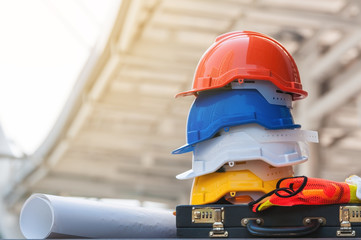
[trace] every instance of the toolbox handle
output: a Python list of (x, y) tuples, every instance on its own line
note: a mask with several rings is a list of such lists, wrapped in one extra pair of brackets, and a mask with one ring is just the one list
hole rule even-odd
[(267, 237), (294, 237), (303, 236), (311, 233), (317, 230), (321, 225), (320, 221), (316, 219), (311, 219), (310, 223), (305, 226), (293, 227), (263, 227), (258, 224), (257, 224), (256, 220), (249, 220), (249, 221), (246, 226), (249, 233), (256, 236)]

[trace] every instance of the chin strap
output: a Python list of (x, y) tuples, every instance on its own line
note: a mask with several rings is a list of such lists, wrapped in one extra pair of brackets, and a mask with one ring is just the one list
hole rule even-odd
[[(252, 207), (253, 212), (257, 212), (262, 211), (272, 206), (283, 206), (306, 205), (322, 205), (346, 203), (361, 203), (361, 199), (356, 197), (357, 189), (357, 184), (351, 184), (348, 182), (337, 182), (324, 179), (312, 178), (308, 178), (305, 176), (299, 176), (295, 177), (285, 178), (279, 180), (276, 186), (276, 189), (266, 194), (260, 198), (248, 204)], [(361, 178), (358, 178), (359, 182), (361, 188)]]

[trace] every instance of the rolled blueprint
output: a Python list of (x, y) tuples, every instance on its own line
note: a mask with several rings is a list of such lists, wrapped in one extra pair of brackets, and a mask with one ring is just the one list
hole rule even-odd
[(20, 218), (20, 228), (24, 236), (29, 239), (60, 238), (68, 237), (71, 238), (171, 238), (176, 237), (176, 227), (175, 218), (171, 211), (145, 208), (116, 205), (90, 200), (41, 194), (33, 194), (25, 203), (21, 211)]

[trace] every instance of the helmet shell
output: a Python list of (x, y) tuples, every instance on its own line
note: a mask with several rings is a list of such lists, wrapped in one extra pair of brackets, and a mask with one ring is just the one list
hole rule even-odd
[[(242, 193), (249, 196), (254, 200), (266, 193), (267, 193), (275, 189), (279, 179), (293, 176), (293, 171), (291, 166), (287, 167), (283, 167), (276, 170), (277, 174), (273, 176), (273, 180), (263, 180), (250, 170), (229, 171), (223, 172), (217, 172), (197, 177), (194, 178), (191, 194), (190, 205), (200, 205), (214, 203), (220, 200), (220, 199), (228, 194)], [(269, 171), (262, 169), (265, 172)]]
[[(299, 164), (308, 160), (309, 152), (308, 141), (317, 142), (317, 132), (294, 129), (290, 130), (266, 130), (259, 125), (255, 124), (248, 124), (246, 125), (232, 127), (227, 131), (221, 130), (218, 136), (199, 143), (195, 144), (193, 153), (192, 164), (192, 169), (189, 170), (176, 176), (178, 180), (188, 179), (218, 171), (223, 166), (228, 163), (239, 164), (244, 167), (248, 167), (254, 162), (262, 161), (278, 169), (280, 167), (289, 166)], [(259, 177), (262, 173), (256, 172)], [(229, 169), (237, 169), (235, 166)], [(263, 176), (262, 180), (267, 180)]]
[(215, 135), (222, 128), (227, 128), (233, 126), (242, 125), (252, 123), (256, 123), (268, 129), (292, 129), (302, 127), (298, 124), (294, 124), (290, 109), (286, 106), (269, 104), (265, 98), (255, 89), (244, 89), (242, 90), (235, 89), (231, 90), (225, 90), (207, 91), (203, 92), (195, 99), (188, 115), (187, 128), (187, 144), (173, 151), (172, 154), (180, 154), (194, 150), (192, 145), (208, 139)]
[(197, 66), (194, 76), (192, 89), (188, 91), (179, 93), (176, 96), (196, 95), (202, 91), (219, 88), (223, 87), (236, 79), (242, 79), (265, 80), (270, 81), (280, 89), (285, 92), (291, 93), (294, 100), (302, 99), (307, 96), (307, 92), (303, 90), (298, 69), (294, 60), (288, 51), (277, 41), (263, 34), (247, 31), (238, 31), (221, 35), (216, 39), (215, 43), (211, 45), (201, 58)]

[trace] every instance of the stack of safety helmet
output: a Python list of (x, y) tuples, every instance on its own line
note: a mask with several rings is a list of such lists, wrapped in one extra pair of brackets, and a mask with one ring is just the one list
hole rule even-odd
[(215, 203), (229, 203), (240, 204), (249, 202), (276, 188), (277, 181), (283, 178), (293, 176), (293, 166), (305, 162), (308, 158), (308, 147), (307, 142), (318, 142), (317, 132), (300, 130), (301, 125), (295, 124), (291, 114), (292, 102), (306, 97), (307, 93), (302, 88), (297, 67), (292, 57), (282, 45), (275, 40), (265, 35), (254, 32), (245, 31), (227, 33), (219, 36), (201, 58), (195, 72), (192, 90), (180, 93), (176, 96), (196, 95), (196, 97), (189, 112), (187, 124), (187, 144), (173, 151), (174, 155), (193, 151), (192, 169), (176, 176), (180, 179), (194, 179), (191, 194), (191, 204), (196, 205)]

